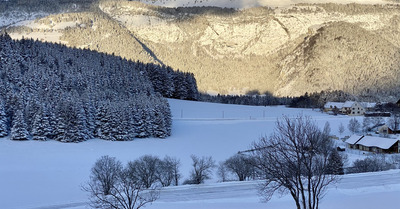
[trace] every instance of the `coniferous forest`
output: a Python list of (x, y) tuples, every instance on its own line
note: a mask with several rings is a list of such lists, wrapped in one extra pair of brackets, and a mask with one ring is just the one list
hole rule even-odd
[(10, 135), (11, 140), (55, 140), (63, 142), (78, 142), (97, 137), (105, 140), (122, 141), (150, 137), (164, 138), (170, 135), (172, 122), (169, 105), (165, 97), (196, 100), (198, 96), (196, 83), (193, 74), (174, 71), (169, 67), (130, 61), (118, 57), (92, 51), (69, 48), (63, 45), (46, 43), (32, 40), (26, 40), (14, 41), (6, 34), (0, 36), (0, 137)]

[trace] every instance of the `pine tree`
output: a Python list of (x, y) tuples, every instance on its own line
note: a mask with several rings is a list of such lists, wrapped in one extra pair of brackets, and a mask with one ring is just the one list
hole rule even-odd
[(47, 139), (47, 137), (45, 135), (43, 119), (43, 115), (41, 112), (37, 112), (34, 117), (32, 125), (32, 131), (31, 129), (32, 139), (35, 140), (46, 141)]
[(147, 119), (145, 110), (141, 107), (138, 107), (134, 113), (134, 122), (133, 122), (135, 129), (136, 137), (141, 138), (145, 138), (150, 136), (150, 132), (149, 134), (148, 129), (146, 126), (146, 119)]
[(0, 137), (3, 137), (8, 135), (8, 124), (7, 126), (8, 122), (7, 117), (5, 110), (4, 105), (1, 99), (0, 104)]
[(340, 155), (337, 150), (333, 150), (331, 154), (328, 159), (328, 164), (326, 173), (329, 174), (343, 175), (344, 173), (344, 169), (343, 167), (344, 165), (342, 157)]
[[(17, 121), (16, 113), (19, 107), (23, 107), (22, 111), (28, 133), (32, 133), (32, 138), (36, 140), (43, 140), (52, 139), (60, 141), (69, 142), (86, 140), (93, 137), (98, 137), (109, 140), (131, 140), (134, 136), (143, 137), (156, 136), (164, 137), (164, 132), (169, 136), (171, 127), (170, 112), (167, 102), (161, 101), (161, 94), (155, 94), (155, 90), (168, 97), (177, 89), (176, 96), (180, 98), (186, 98), (188, 85), (183, 72), (175, 72), (169, 67), (128, 61), (111, 55), (100, 54), (87, 50), (70, 49), (64, 46), (27, 40), (15, 41), (6, 36), (0, 36), (0, 98), (4, 98), (4, 114), (0, 106), (0, 137), (6, 135), (10, 129), (10, 121), (6, 121), (14, 115)], [(99, 111), (100, 104), (105, 104), (106, 108)], [(179, 85), (179, 89), (174, 87)]]
[(13, 118), (13, 125), (11, 129), (11, 139), (14, 140), (22, 141), (23, 140), (27, 140), (29, 139), (29, 135), (25, 121), (24, 116), (21, 110), (17, 110)]

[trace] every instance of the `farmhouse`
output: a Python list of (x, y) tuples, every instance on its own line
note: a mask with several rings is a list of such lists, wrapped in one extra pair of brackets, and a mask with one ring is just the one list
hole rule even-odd
[(392, 138), (387, 138), (371, 136), (364, 136), (354, 135), (347, 139), (346, 142), (348, 144), (349, 148), (372, 152), (381, 153), (399, 153), (400, 151), (400, 143), (399, 138), (394, 139)]
[(336, 112), (342, 111), (341, 110), (342, 108), (344, 103), (338, 102), (329, 102), (325, 104), (324, 107), (324, 111), (327, 112), (331, 111)]
[(365, 112), (374, 112), (376, 108), (377, 104), (377, 103), (364, 102), (360, 102), (361, 106), (363, 106), (365, 108)]
[(353, 101), (346, 101), (343, 105), (342, 109), (342, 113), (344, 114), (351, 115), (364, 115), (365, 111), (365, 109), (360, 103)]
[(347, 101), (343, 103), (339, 102), (329, 102), (324, 105), (324, 111), (327, 112), (339, 113), (354, 116), (360, 115), (364, 115), (366, 111), (370, 111), (374, 109), (376, 104), (377, 103), (370, 103), (364, 102), (360, 103), (355, 101)]

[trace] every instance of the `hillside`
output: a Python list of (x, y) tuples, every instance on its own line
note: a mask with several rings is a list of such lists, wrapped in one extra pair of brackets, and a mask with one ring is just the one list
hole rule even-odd
[[(97, 9), (91, 12), (55, 14), (32, 22), (25, 22), (7, 29), (13, 38), (29, 37), (63, 43), (71, 46), (85, 48), (110, 53), (130, 59), (169, 65), (176, 69), (194, 73), (200, 91), (211, 93), (245, 93), (252, 90), (257, 90), (263, 93), (267, 91), (279, 96), (297, 96), (309, 92), (325, 90), (343, 90), (351, 94), (384, 98), (388, 95), (397, 97), (400, 87), (396, 82), (399, 76), (398, 69), (400, 40), (399, 25), (400, 6), (388, 4), (383, 5), (335, 4), (302, 4), (280, 7), (257, 7), (245, 9), (235, 9), (212, 7), (161, 7), (133, 1), (106, 1), (99, 4)], [(367, 1), (367, 3), (383, 3), (379, 1)], [(297, 4), (302, 1), (289, 1)], [(258, 1), (260, 5), (265, 5), (262, 1)]]
[(355, 24), (351, 24), (346, 22), (335, 22), (320, 28), (315, 34), (306, 37), (305, 41), (300, 45), (282, 61), (280, 63), (281, 73), (278, 80), (280, 81), (279, 86), (276, 93), (282, 95), (294, 95), (299, 96), (307, 92), (316, 92), (321, 90), (335, 90), (340, 89), (355, 95), (387, 94), (394, 95), (399, 87), (397, 81), (400, 77), (398, 70), (400, 67), (400, 53), (396, 43), (391, 42), (374, 33), (367, 30)]
[[(170, 135), (171, 129), (171, 115), (169, 105), (160, 93), (167, 92), (168, 88), (164, 87), (164, 92), (157, 91), (153, 85), (174, 87), (175, 91), (169, 91), (174, 96), (180, 98), (183, 93), (187, 95), (187, 86), (175, 85), (175, 80), (186, 81), (190, 75), (173, 72), (159, 66), (127, 61), (119, 57), (102, 54), (92, 51), (68, 48), (61, 45), (29, 40), (14, 41), (8, 35), (0, 35), (0, 137), (9, 136), (11, 140), (25, 141), (30, 139), (43, 141), (52, 140), (64, 142), (79, 142), (95, 138), (116, 141), (132, 140), (136, 138), (157, 137), (164, 138)], [(156, 77), (146, 75), (156, 70), (160, 73)], [(192, 87), (191, 92), (196, 91)]]

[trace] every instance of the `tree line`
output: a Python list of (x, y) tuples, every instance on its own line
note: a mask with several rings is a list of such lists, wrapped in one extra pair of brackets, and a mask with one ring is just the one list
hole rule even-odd
[(131, 140), (135, 138), (155, 137), (164, 138), (170, 135), (172, 121), (168, 102), (162, 96), (184, 99), (196, 99), (197, 89), (193, 74), (174, 71), (169, 67), (130, 61), (114, 56), (87, 50), (69, 48), (63, 45), (46, 43), (32, 40), (13, 41), (8, 35), (0, 35), (0, 136), (10, 135), (12, 140), (47, 140), (51, 139), (64, 142), (78, 142), (90, 139), (95, 137), (107, 140)]
[(269, 93), (265, 93), (264, 95), (260, 95), (259, 93), (255, 94), (250, 93), (246, 95), (222, 95), (220, 94), (216, 95), (212, 95), (201, 93), (199, 97), (199, 100), (206, 102), (218, 103), (227, 104), (250, 105), (257, 106), (262, 106), (283, 105), (287, 105), (291, 104), (294, 98), (290, 97), (276, 97)]

